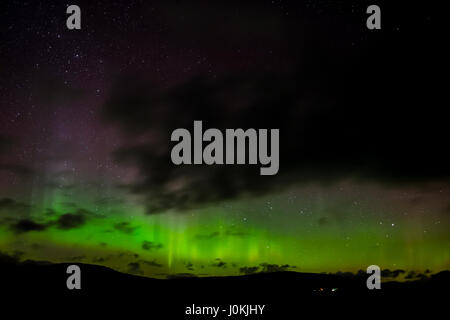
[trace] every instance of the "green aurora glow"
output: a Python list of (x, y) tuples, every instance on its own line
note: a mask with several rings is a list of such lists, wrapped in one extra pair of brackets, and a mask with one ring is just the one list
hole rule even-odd
[[(420, 272), (429, 269), (435, 272), (449, 268), (450, 255), (448, 229), (449, 224), (448, 217), (430, 211), (426, 219), (404, 204), (416, 195), (410, 189), (409, 196), (396, 202), (398, 191), (382, 191), (373, 186), (357, 187), (350, 183), (344, 183), (339, 186), (298, 188), (262, 198), (244, 199), (207, 208), (180, 213), (174, 212), (145, 216), (137, 205), (132, 209), (126, 209), (126, 205), (105, 205), (93, 208), (81, 191), (78, 197), (87, 200), (83, 208), (100, 212), (116, 212), (105, 215), (92, 213), (81, 226), (69, 229), (61, 229), (50, 223), (73, 208), (74, 204), (65, 202), (63, 196), (46, 197), (46, 207), (52, 209), (53, 214), (42, 215), (42, 210), (34, 207), (31, 214), (35, 221), (49, 225), (48, 229), (17, 234), (5, 226), (0, 229), (0, 250), (7, 252), (24, 252), (21, 259), (46, 260), (54, 262), (75, 261), (105, 265), (120, 271), (155, 277), (165, 277), (170, 274), (189, 273), (201, 276), (214, 275), (235, 275), (243, 273), (241, 268), (258, 266), (262, 270), (261, 264), (290, 265), (283, 270), (306, 272), (327, 272), (348, 271), (355, 272), (372, 264), (380, 265), (384, 269), (400, 269)], [(357, 197), (359, 202), (349, 200), (345, 204), (336, 192), (344, 187), (348, 198)], [(377, 193), (382, 195), (392, 208), (388, 211), (375, 201)], [(429, 210), (433, 210), (433, 197), (422, 201)], [(139, 264), (139, 268), (130, 268), (133, 262)], [(370, 201), (363, 201), (362, 195), (369, 196)]]

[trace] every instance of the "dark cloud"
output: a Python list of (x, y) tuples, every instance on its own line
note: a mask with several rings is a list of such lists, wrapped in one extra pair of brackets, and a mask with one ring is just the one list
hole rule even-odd
[(287, 264), (283, 265), (271, 264), (267, 263), (263, 263), (259, 265), (262, 267), (262, 271), (260, 272), (279, 272), (286, 271), (291, 268), (295, 268), (295, 266), (291, 266)]
[(212, 264), (211, 265), (211, 266), (219, 268), (227, 268), (227, 263), (223, 261), (220, 260), (222, 259), (216, 259), (216, 262)]
[(405, 277), (406, 280), (423, 280), (428, 278), (428, 276), (426, 274), (414, 271), (410, 271)]
[[(380, 271), (383, 278), (397, 278), (401, 275), (405, 275), (404, 278), (406, 280), (420, 280), (428, 278), (428, 277), (431, 273), (432, 272), (428, 269), (423, 272), (425, 273), (421, 273), (416, 271), (408, 271), (401, 269), (392, 270), (388, 269), (384, 269)], [(367, 277), (367, 272), (364, 270), (359, 270), (359, 271), (355, 273), (355, 276), (364, 278)], [(343, 273), (341, 272), (339, 272), (334, 274), (338, 275), (342, 275)], [(350, 273), (346, 272), (344, 273), (348, 274)]]
[(328, 224), (329, 221), (327, 217), (322, 217), (318, 219), (318, 223), (320, 226), (324, 226), (324, 225)]
[(273, 264), (267, 263), (262, 263), (258, 266), (246, 266), (239, 268), (239, 272), (243, 274), (253, 274), (259, 272), (263, 273), (278, 272), (282, 272), (287, 271), (290, 269), (294, 269), (297, 267), (286, 264), (284, 265)]
[(163, 267), (163, 265), (159, 263), (155, 260), (147, 261), (149, 260), (139, 260), (139, 262), (148, 266), (155, 267), (159, 267), (157, 268)]
[(132, 225), (128, 222), (122, 222), (114, 224), (114, 229), (127, 234), (131, 234), (139, 227), (131, 226)]
[(253, 266), (255, 267), (241, 267), (239, 270), (239, 272), (247, 275), (249, 274), (253, 274), (257, 272), (258, 272), (259, 268), (258, 266)]
[(160, 249), (164, 246), (160, 243), (156, 243), (149, 241), (143, 241), (142, 244), (142, 249), (147, 250)]
[(228, 236), (241, 237), (245, 237), (249, 235), (249, 232), (241, 230), (235, 229), (237, 228), (231, 228), (231, 227), (225, 231), (225, 235)]
[(129, 251), (125, 252), (120, 252), (117, 256), (120, 258), (129, 256), (127, 257), (132, 258), (134, 258), (135, 259), (139, 257), (139, 254)]
[(382, 277), (397, 278), (400, 274), (404, 274), (405, 272), (405, 270), (400, 269), (394, 270), (392, 271), (388, 269), (383, 269), (385, 270), (381, 270), (381, 275)]
[(29, 219), (22, 219), (17, 222), (10, 225), (11, 230), (18, 234), (30, 232), (35, 231), (43, 231), (47, 229), (49, 225), (45, 224), (39, 223), (33, 221)]
[[(91, 211), (80, 208), (76, 212), (72, 213), (66, 213), (59, 216), (55, 221), (49, 222), (49, 225), (53, 225), (60, 229), (64, 230), (68, 230), (78, 228), (86, 224), (87, 220), (92, 217), (96, 217), (97, 215)], [(74, 203), (73, 205), (75, 208), (76, 206)]]
[[(449, 155), (444, 148), (449, 131), (440, 94), (446, 91), (431, 71), (440, 67), (433, 55), (438, 41), (432, 37), (414, 34), (405, 28), (400, 42), (400, 34), (386, 31), (383, 36), (369, 35), (361, 26), (361, 20), (349, 11), (331, 19), (327, 14), (319, 15), (302, 13), (302, 19), (291, 18), (289, 31), (281, 36), (272, 35), (264, 44), (267, 49), (280, 41), (292, 50), (284, 56), (285, 67), (265, 68), (266, 60), (243, 72), (196, 77), (164, 91), (142, 79), (120, 78), (111, 90), (103, 111), (105, 119), (121, 128), (125, 141), (115, 153), (115, 159), (121, 164), (137, 167), (139, 178), (129, 186), (130, 191), (144, 196), (148, 214), (174, 208), (181, 210), (205, 206), (215, 202), (250, 195), (258, 195), (283, 188), (291, 184), (308, 182), (331, 183), (343, 178), (370, 181), (384, 184), (417, 183), (450, 178)], [(172, 130), (185, 127), (192, 132), (193, 120), (202, 120), (205, 128), (280, 128), (280, 170), (276, 176), (259, 176), (259, 166), (194, 165), (174, 166), (170, 158)], [(311, 35), (305, 35), (301, 30), (315, 30)], [(428, 65), (418, 66), (416, 62), (427, 60)], [(264, 11), (270, 22), (271, 11)], [(249, 21), (255, 16), (246, 11)], [(394, 71), (396, 76), (385, 77)]]
[(193, 271), (194, 270), (193, 265), (191, 262), (187, 262), (185, 266), (187, 267), (185, 268), (191, 271)]
[[(21, 218), (18, 216), (8, 220), (8, 222), (10, 229), (17, 233), (23, 233), (33, 231), (43, 231), (50, 227), (55, 227), (62, 230), (69, 230), (81, 227), (87, 222), (88, 218), (94, 214), (89, 211), (82, 209), (77, 210), (75, 213), (67, 213), (57, 216), (58, 213), (51, 208), (47, 208), (45, 212), (45, 216), (50, 217), (56, 217), (58, 218), (45, 222), (35, 221), (30, 218)], [(5, 198), (0, 201), (0, 212), (3, 210), (10, 212), (14, 208), (21, 208), (24, 210), (29, 211), (29, 206), (16, 202), (13, 199)]]
[(21, 262), (21, 258), (24, 254), (25, 253), (21, 251), (14, 251), (11, 253), (4, 252), (0, 251), (0, 265), (3, 267), (9, 265), (17, 265), (28, 266), (26, 265), (41, 266), (48, 265), (53, 264), (49, 261), (35, 260), (26, 259), (22, 261)]
[(68, 230), (71, 229), (77, 228), (85, 224), (87, 218), (83, 215), (78, 213), (74, 214), (70, 213), (67, 213), (62, 215), (58, 218), (56, 222), (56, 226), (60, 229)]
[(220, 232), (216, 231), (208, 234), (199, 234), (195, 236), (196, 239), (201, 240), (207, 240), (215, 238), (219, 236), (220, 236)]
[(416, 275), (416, 278), (420, 280), (424, 280), (429, 278), (428, 277), (426, 274), (420, 273)]
[(139, 262), (132, 262), (128, 264), (128, 272), (134, 274), (142, 275), (143, 273), (143, 272), (141, 268)]

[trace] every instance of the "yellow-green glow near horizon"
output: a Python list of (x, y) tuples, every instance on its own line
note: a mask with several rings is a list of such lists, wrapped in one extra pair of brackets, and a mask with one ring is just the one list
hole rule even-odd
[[(404, 219), (396, 226), (392, 224), (383, 227), (375, 218), (367, 218), (362, 222), (349, 224), (311, 225), (311, 219), (301, 217), (295, 228), (276, 228), (256, 215), (238, 221), (226, 218), (231, 214), (226, 209), (219, 207), (183, 213), (169, 213), (147, 216), (141, 214), (113, 215), (89, 218), (82, 226), (68, 230), (62, 230), (52, 225), (45, 230), (16, 234), (4, 226), (0, 230), (0, 251), (24, 251), (23, 259), (46, 260), (57, 262), (76, 261), (101, 264), (128, 273), (128, 263), (135, 261), (140, 262), (142, 275), (158, 277), (179, 273), (192, 273), (200, 275), (237, 275), (242, 267), (258, 266), (265, 263), (290, 266), (287, 270), (303, 272), (322, 272), (355, 271), (366, 268), (369, 264), (376, 264), (384, 268), (422, 271), (428, 269), (438, 271), (449, 268), (450, 255), (446, 224), (435, 224), (428, 232), (423, 232), (415, 221)], [(56, 202), (52, 207), (57, 212), (65, 212), (65, 208)], [(46, 219), (45, 224), (58, 218), (60, 213)], [(144, 241), (157, 246), (144, 249)], [(275, 217), (283, 215), (282, 211), (271, 213)], [(117, 224), (126, 225), (125, 231), (118, 228)]]

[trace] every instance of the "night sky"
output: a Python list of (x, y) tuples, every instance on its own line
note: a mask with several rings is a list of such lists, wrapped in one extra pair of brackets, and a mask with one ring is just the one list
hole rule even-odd
[[(411, 279), (450, 268), (450, 171), (448, 150), (448, 118), (444, 112), (444, 82), (440, 80), (443, 57), (441, 29), (432, 6), (412, 7), (381, 2), (382, 30), (367, 30), (366, 2), (341, 1), (229, 1), (225, 4), (135, 1), (76, 1), (81, 9), (81, 30), (66, 29), (66, 2), (1, 1), (0, 16), (0, 252), (25, 260), (94, 263), (125, 272), (160, 278), (175, 274), (233, 275), (264, 271), (288, 270), (303, 272), (356, 272), (374, 263), (384, 269), (399, 270), (397, 279)], [(175, 166), (170, 159), (172, 130), (179, 128), (193, 129), (193, 120), (202, 120), (205, 128), (280, 128), (280, 170), (276, 176), (259, 176), (259, 166)]]

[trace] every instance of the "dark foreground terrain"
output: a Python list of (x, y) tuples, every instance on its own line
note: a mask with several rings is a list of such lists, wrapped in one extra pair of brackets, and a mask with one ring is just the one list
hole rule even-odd
[[(68, 264), (10, 263), (3, 261), (0, 265), (1, 300), (2, 308), (12, 308), (22, 315), (42, 316), (87, 315), (86, 320), (96, 315), (115, 318), (122, 317), (127, 319), (138, 314), (145, 319), (310, 319), (312, 314), (317, 318), (340, 316), (364, 318), (368, 316), (384, 317), (413, 315), (420, 311), (428, 314), (430, 319), (435, 318), (449, 296), (450, 272), (441, 272), (426, 279), (409, 282), (383, 282), (381, 290), (367, 290), (365, 277), (288, 272), (264, 273), (234, 277), (178, 278), (166, 280), (153, 279), (121, 273), (102, 266), (77, 264), (81, 269), (81, 290), (68, 290), (66, 286)], [(263, 315), (236, 315), (229, 317), (228, 312), (223, 312), (215, 318), (211, 315), (185, 315), (186, 306), (220, 306), (221, 310), (229, 310), (229, 305), (265, 305)]]

